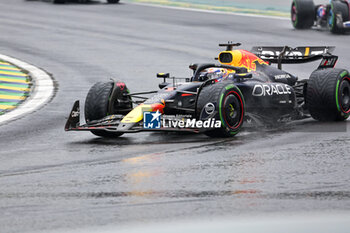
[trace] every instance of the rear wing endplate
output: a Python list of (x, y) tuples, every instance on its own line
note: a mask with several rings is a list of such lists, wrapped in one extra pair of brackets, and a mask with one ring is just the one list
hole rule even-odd
[(335, 46), (318, 46), (302, 47), (298, 47), (294, 48), (286, 46), (282, 47), (264, 46), (257, 46), (252, 48), (251, 52), (253, 53), (265, 61), (278, 64), (278, 68), (281, 69), (283, 64), (297, 64), (311, 62), (316, 61), (322, 59), (321, 63), (318, 68), (320, 69), (325, 68), (333, 68), (339, 58), (331, 53), (335, 50)]

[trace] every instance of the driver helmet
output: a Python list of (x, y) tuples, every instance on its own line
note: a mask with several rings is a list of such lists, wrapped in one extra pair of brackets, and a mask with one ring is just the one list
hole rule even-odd
[(206, 75), (208, 78), (209, 79), (214, 79), (218, 81), (221, 81), (228, 77), (228, 73), (227, 69), (221, 68), (208, 68), (206, 71)]
[(317, 13), (316, 11), (317, 15), (316, 13), (318, 19), (322, 19), (326, 17), (326, 8), (328, 8), (324, 5), (320, 5), (317, 9)]

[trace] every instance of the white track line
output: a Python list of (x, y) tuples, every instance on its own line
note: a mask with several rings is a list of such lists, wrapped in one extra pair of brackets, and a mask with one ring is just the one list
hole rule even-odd
[(40, 108), (50, 101), (54, 94), (54, 83), (51, 77), (45, 71), (27, 63), (11, 57), (4, 55), (0, 54), (0, 59), (8, 62), (14, 65), (19, 67), (24, 70), (28, 71), (31, 77), (34, 84), (33, 89), (28, 98), (21, 104), (13, 110), (0, 116), (0, 125), (19, 118)]
[(260, 18), (274, 19), (287, 20), (291, 20), (287, 17), (274, 16), (264, 15), (254, 14), (248, 13), (228, 12), (212, 10), (198, 9), (194, 8), (190, 8), (174, 6), (169, 6), (159, 5), (152, 3), (142, 3), (132, 2), (128, 2), (128, 4), (144, 6), (155, 7), (160, 8), (180, 10), (197, 12), (215, 14), (222, 14), (229, 15), (242, 16)]

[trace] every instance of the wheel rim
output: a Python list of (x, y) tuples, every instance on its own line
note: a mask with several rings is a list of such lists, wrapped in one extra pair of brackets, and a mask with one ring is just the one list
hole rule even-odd
[(350, 79), (349, 77), (345, 77), (340, 84), (339, 93), (339, 101), (342, 112), (346, 113), (346, 114), (350, 113)]
[(293, 24), (295, 24), (297, 20), (297, 11), (295, 3), (293, 3), (292, 8), (292, 10), (291, 15)]
[(243, 117), (242, 101), (237, 92), (230, 92), (225, 96), (223, 108), (223, 114), (226, 125), (232, 129), (236, 129), (237, 128), (241, 125)]

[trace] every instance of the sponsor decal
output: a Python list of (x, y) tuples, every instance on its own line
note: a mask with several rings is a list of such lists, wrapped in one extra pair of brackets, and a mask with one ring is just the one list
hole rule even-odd
[(168, 92), (160, 92), (162, 93), (158, 93), (154, 95), (150, 98), (145, 101), (145, 104), (150, 104), (163, 102), (164, 100), (168, 99), (171, 94)]
[(283, 74), (279, 75), (276, 75), (274, 76), (275, 80), (287, 79), (291, 78), (291, 75), (287, 74)]
[(144, 112), (144, 120), (143, 127), (146, 129), (157, 129), (161, 128), (161, 114), (158, 109), (157, 112)]
[(285, 84), (258, 84), (254, 86), (252, 94), (254, 96), (264, 96), (283, 95), (287, 95), (292, 94), (291, 89), (291, 87)]
[(207, 103), (204, 108), (206, 113), (209, 115), (213, 114), (215, 110), (215, 105), (212, 103)]
[[(309, 54), (304, 53), (300, 51), (291, 51), (286, 54), (286, 56), (290, 57), (290, 59), (303, 59), (304, 54), (306, 56), (315, 55), (319, 55), (324, 53), (324, 50), (318, 50), (320, 51), (315, 50), (313, 51)], [(271, 51), (265, 50), (260, 53), (262, 54), (261, 59), (268, 59), (272, 57), (278, 57), (281, 53), (281, 51)]]
[(195, 128), (197, 129), (202, 128), (206, 129), (215, 128), (221, 128), (221, 124), (222, 124), (220, 120), (215, 120), (214, 118), (210, 118), (206, 120), (198, 120), (194, 118), (188, 117), (180, 119), (178, 115), (176, 116), (167, 116), (163, 117), (162, 123), (164, 128)]
[(72, 111), (71, 116), (73, 118), (79, 117), (80, 115), (80, 110), (78, 107), (76, 111)]

